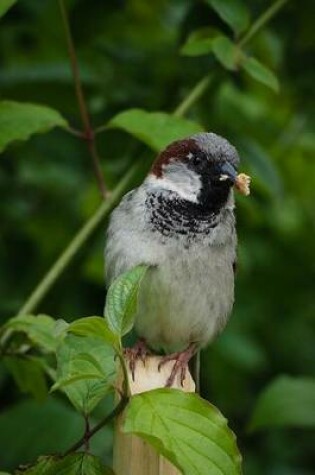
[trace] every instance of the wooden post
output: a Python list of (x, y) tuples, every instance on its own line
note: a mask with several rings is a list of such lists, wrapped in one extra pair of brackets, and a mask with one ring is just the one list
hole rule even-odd
[[(114, 438), (114, 470), (116, 475), (180, 475), (179, 471), (163, 457), (158, 454), (155, 449), (138, 437), (133, 435), (123, 433), (121, 429), (124, 415), (122, 414), (116, 422)], [(130, 390), (133, 395), (154, 389), (164, 387), (167, 379), (171, 372), (174, 362), (169, 362), (162, 366), (160, 373), (157, 368), (162, 357), (154, 356), (147, 356), (145, 367), (140, 360), (137, 364), (135, 378), (133, 382), (129, 372)], [(187, 371), (183, 388), (178, 377), (175, 381), (173, 387), (188, 392), (195, 392), (195, 384), (188, 370)]]

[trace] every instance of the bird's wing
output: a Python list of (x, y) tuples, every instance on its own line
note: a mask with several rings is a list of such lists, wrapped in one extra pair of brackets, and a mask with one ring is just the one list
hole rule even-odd
[(119, 275), (129, 270), (138, 265), (143, 264), (153, 266), (157, 264), (156, 259), (152, 253), (152, 248), (150, 240), (145, 233), (145, 213), (144, 198), (138, 188), (125, 195), (121, 202), (112, 213), (107, 231), (107, 238), (105, 250), (105, 270), (107, 287)]

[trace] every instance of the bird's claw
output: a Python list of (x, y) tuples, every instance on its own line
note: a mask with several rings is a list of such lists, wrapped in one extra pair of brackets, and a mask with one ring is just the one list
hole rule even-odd
[(161, 367), (168, 362), (174, 360), (175, 362), (169, 377), (166, 382), (165, 387), (172, 387), (174, 383), (175, 378), (178, 373), (180, 374), (180, 383), (182, 387), (183, 387), (186, 376), (186, 372), (188, 367), (188, 363), (196, 351), (196, 346), (193, 342), (183, 351), (170, 354), (163, 357), (158, 366), (158, 370), (160, 371)]
[(133, 347), (124, 349), (124, 354), (125, 358), (129, 360), (129, 367), (133, 381), (135, 381), (135, 372), (137, 360), (141, 360), (145, 367), (146, 357), (149, 353), (150, 355), (150, 351), (148, 348), (144, 339), (139, 339), (135, 345)]

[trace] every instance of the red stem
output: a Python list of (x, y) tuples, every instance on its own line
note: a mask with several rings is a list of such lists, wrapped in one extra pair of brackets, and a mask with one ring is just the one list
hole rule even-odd
[(71, 67), (77, 99), (84, 131), (83, 137), (87, 142), (88, 149), (92, 160), (95, 176), (101, 193), (104, 199), (107, 195), (107, 191), (102, 171), (94, 133), (91, 123), (90, 116), (88, 111), (80, 77), (79, 67), (76, 53), (68, 19), (67, 12), (65, 7), (64, 0), (59, 0), (59, 4), (64, 28), (65, 32), (69, 56), (70, 58)]

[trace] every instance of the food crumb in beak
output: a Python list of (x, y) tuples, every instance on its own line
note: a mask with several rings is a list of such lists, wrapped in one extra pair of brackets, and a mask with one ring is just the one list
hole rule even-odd
[(243, 173), (239, 173), (241, 174), (238, 174), (235, 180), (235, 186), (238, 191), (242, 194), (246, 196), (248, 196), (250, 193), (250, 187), (251, 177)]

